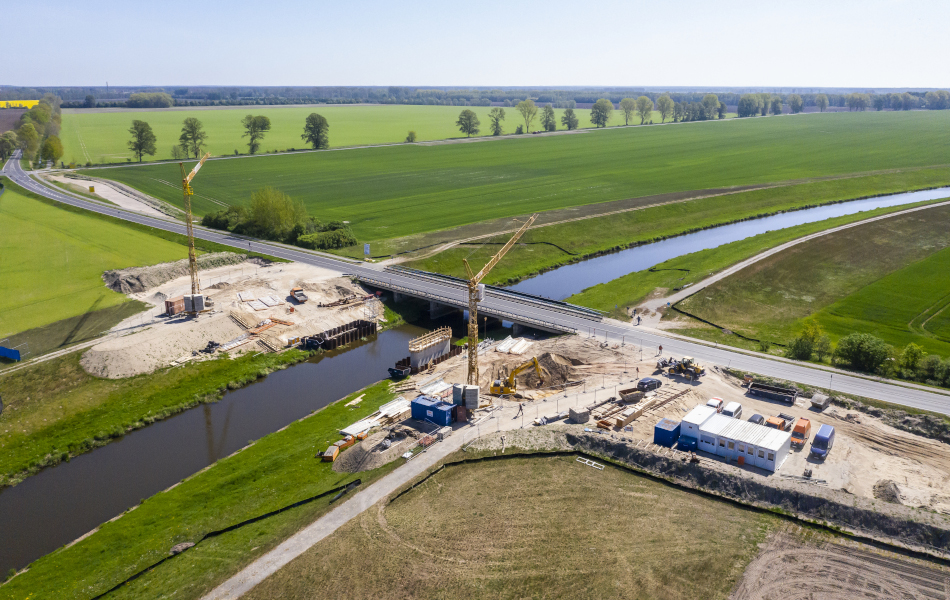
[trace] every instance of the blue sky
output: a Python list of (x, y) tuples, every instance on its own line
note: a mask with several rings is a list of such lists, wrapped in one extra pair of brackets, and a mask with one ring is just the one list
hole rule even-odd
[(38, 3), (6, 1), (2, 9), (4, 47), (21, 49), (19, 55), (7, 54), (0, 69), (0, 84), (21, 85), (277, 85), (680, 86), (735, 86), (948, 87), (950, 80), (946, 60), (950, 53), (950, 1), (828, 0), (823, 2), (663, 1), (524, 2), (520, 1), (420, 2), (331, 1), (121, 2), (87, 0)]

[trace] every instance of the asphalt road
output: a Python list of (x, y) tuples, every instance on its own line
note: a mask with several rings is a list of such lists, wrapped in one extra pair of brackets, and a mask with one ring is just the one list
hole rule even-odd
[[(725, 366), (772, 377), (950, 415), (950, 392), (917, 385), (856, 376), (843, 371), (689, 341), (662, 332), (611, 320), (600, 322), (539, 302), (529, 302), (490, 294), (480, 306), (484, 314), (509, 315), (509, 320), (523, 319), (527, 322), (552, 324), (558, 329), (572, 329), (580, 335), (592, 335), (610, 341), (641, 345), (645, 356), (657, 353), (657, 349), (662, 346), (664, 356), (693, 356), (701, 363)], [(389, 284), (420, 295), (441, 298), (452, 304), (463, 305), (467, 303), (467, 289), (450, 282), (383, 270), (380, 266), (337, 258), (277, 244), (257, 241), (223, 232), (195, 227), (195, 237), (212, 242), (339, 271), (345, 273), (389, 280)], [(20, 186), (48, 198), (73, 206), (163, 230), (185, 235), (185, 224), (176, 221), (147, 216), (91, 202), (44, 185), (29, 177), (20, 167), (17, 153), (4, 166), (3, 173)]]

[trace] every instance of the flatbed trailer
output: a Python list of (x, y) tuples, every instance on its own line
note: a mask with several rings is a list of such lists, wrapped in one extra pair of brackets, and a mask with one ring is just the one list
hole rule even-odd
[(752, 381), (749, 385), (748, 394), (785, 402), (793, 404), (799, 395), (799, 391), (793, 388), (789, 388), (780, 386), (766, 384)]

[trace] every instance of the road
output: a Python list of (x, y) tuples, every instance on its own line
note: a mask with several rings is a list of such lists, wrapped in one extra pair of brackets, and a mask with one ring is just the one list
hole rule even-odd
[[(852, 375), (842, 371), (758, 354), (717, 347), (617, 321), (593, 321), (580, 314), (545, 305), (543, 301), (523, 302), (512, 297), (489, 295), (480, 306), (484, 313), (512, 316), (509, 320), (553, 324), (558, 329), (572, 329), (579, 334), (603, 337), (610, 342), (624, 342), (642, 346), (646, 355), (662, 345), (666, 356), (693, 356), (703, 363), (717, 364), (767, 376), (950, 415), (950, 392), (917, 385)], [(281, 258), (375, 279), (388, 279), (391, 286), (424, 296), (443, 298), (454, 304), (464, 305), (467, 301), (466, 288), (444, 280), (382, 270), (381, 266), (348, 260), (208, 229), (196, 227), (195, 237), (244, 250), (255, 251)], [(21, 169), (17, 153), (4, 166), (3, 173), (20, 186), (55, 201), (136, 223), (185, 235), (185, 227), (183, 223), (103, 206), (68, 194), (35, 181)]]

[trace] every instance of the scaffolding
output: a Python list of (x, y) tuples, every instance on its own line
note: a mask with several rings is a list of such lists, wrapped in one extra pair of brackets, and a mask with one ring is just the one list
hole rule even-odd
[(451, 327), (445, 326), (432, 331), (419, 337), (409, 341), (409, 348), (410, 352), (420, 352), (435, 345), (451, 340), (452, 334)]

